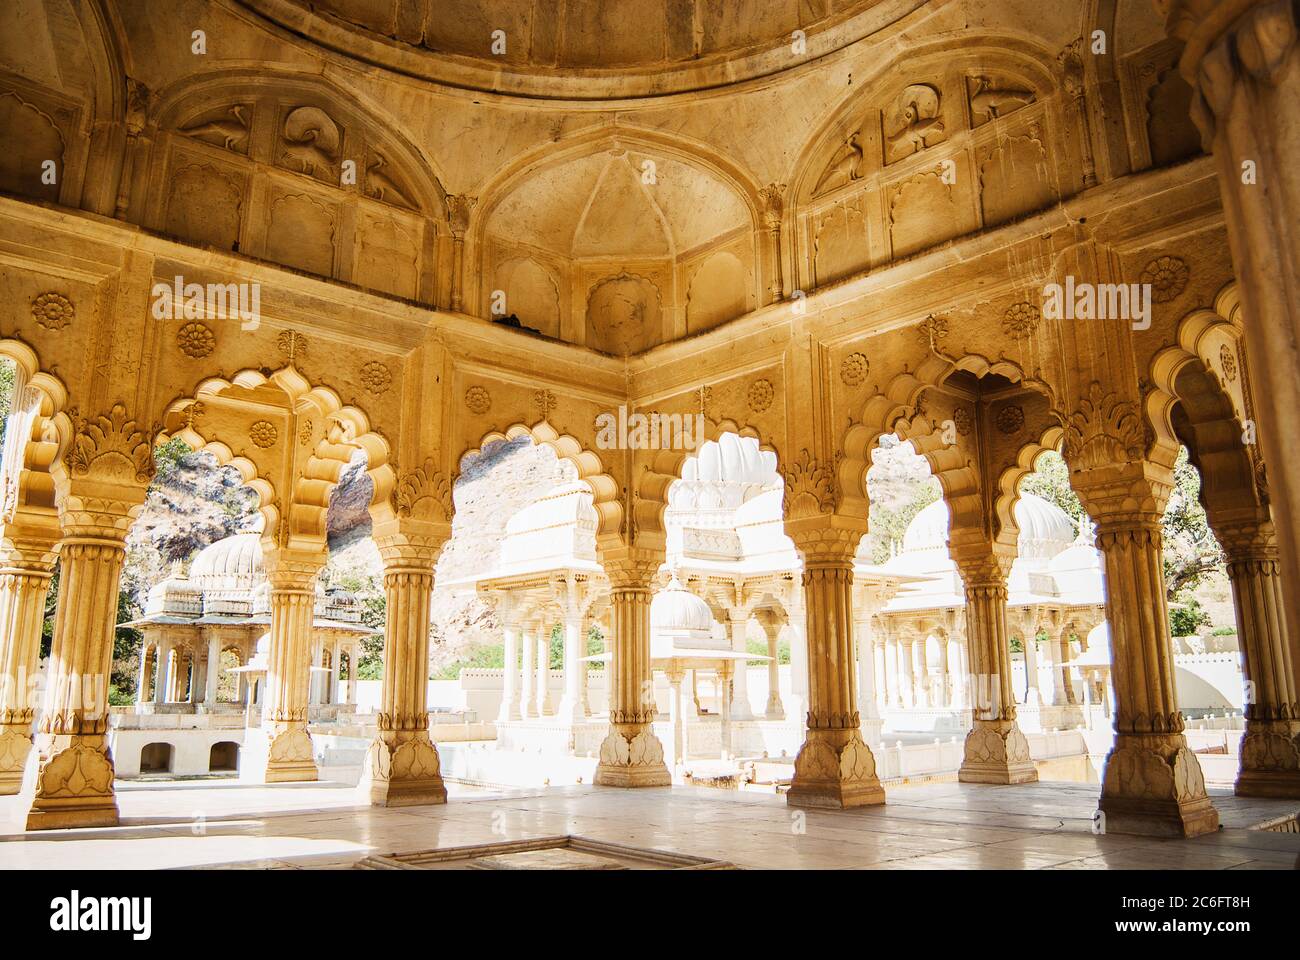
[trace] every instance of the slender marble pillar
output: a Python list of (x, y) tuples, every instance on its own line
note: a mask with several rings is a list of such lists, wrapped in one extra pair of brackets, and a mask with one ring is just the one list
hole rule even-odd
[(522, 622), (520, 626), (520, 639), (522, 652), (521, 661), (520, 718), (525, 719), (536, 716), (534, 670), (534, 662), (537, 648), (534, 625), (530, 622)]
[[(748, 683), (748, 661), (738, 659), (734, 664), (732, 687), (732, 698), (731, 715), (733, 720), (752, 720), (754, 715), (750, 701)], [(749, 610), (738, 610), (731, 613), (728, 625), (731, 647), (734, 652), (744, 653), (748, 650), (747, 638), (749, 615)]]
[(577, 722), (583, 718), (581, 684), (580, 672), (585, 672), (585, 664), (581, 662), (583, 639), (583, 619), (579, 617), (566, 617), (563, 623), (564, 692), (556, 712), (557, 718), (567, 723)]
[(543, 622), (537, 632), (536, 646), (535, 697), (536, 712), (539, 717), (550, 715), (552, 706), (549, 691), (550, 667), (550, 638), (551, 632), (547, 624)]
[(504, 662), (502, 703), (498, 715), (498, 721), (509, 721), (521, 719), (519, 697), (519, 641), (520, 631), (517, 623), (503, 623)]
[(779, 655), (778, 640), (782, 625), (779, 621), (773, 618), (763, 618), (762, 625), (766, 636), (768, 658), (767, 668), (768, 674), (768, 693), (764, 717), (770, 720), (784, 720), (785, 712), (780, 691)]

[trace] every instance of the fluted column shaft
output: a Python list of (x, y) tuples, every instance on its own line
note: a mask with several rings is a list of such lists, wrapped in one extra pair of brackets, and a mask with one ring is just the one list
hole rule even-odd
[(632, 547), (622, 547), (614, 555), (602, 557), (610, 585), (610, 612), (613, 635), (613, 660), (609, 670), (610, 730), (602, 744), (595, 780), (598, 785), (629, 787), (668, 785), (672, 780), (664, 762), (663, 748), (651, 726), (655, 713), (650, 656), (650, 634), (649, 611), (652, 579), (658, 565), (659, 555)]
[(886, 800), (876, 772), (874, 757), (862, 738), (855, 690), (853, 592), (853, 560), (857, 537), (822, 527), (794, 540), (804, 555), (803, 588), (807, 620), (809, 695), (806, 739), (796, 759), (793, 781), (787, 796), (789, 805), (820, 808), (843, 808), (882, 803)]
[(1227, 555), (1227, 567), (1232, 589), (1247, 688), (1245, 709), (1246, 729), (1241, 746), (1241, 767), (1236, 785), (1238, 795), (1293, 798), (1300, 797), (1300, 680), (1283, 610), (1284, 594), (1274, 527), (1269, 522), (1234, 526), (1231, 530), (1215, 528)]
[(1114, 722), (1115, 743), (1105, 762), (1101, 807), (1107, 830), (1191, 836), (1217, 829), (1219, 817), (1206, 794), (1202, 772), (1183, 735), (1184, 721), (1177, 705), (1171, 639), (1162, 560), (1162, 534), (1158, 515), (1097, 516), (1097, 544), (1104, 557), (1107, 588), (1106, 611), (1111, 633), (1113, 682), (1116, 698)]
[(384, 580), (386, 605), (383, 700), (378, 718), (378, 735), (371, 745), (359, 789), (376, 805), (395, 806), (446, 802), (446, 792), (440, 773), (440, 756), (430, 737), (427, 701), (430, 618), (437, 548), (427, 544), (416, 547), (389, 539), (377, 541), (385, 564)]
[(972, 728), (965, 741), (962, 764), (958, 775), (961, 782), (1009, 784), (1032, 782), (1038, 779), (1037, 771), (1030, 757), (1028, 743), (1017, 723), (1007, 622), (1007, 578), (1011, 557), (994, 554), (958, 559), (958, 566), (964, 581), (967, 647), (971, 688), (966, 691), (972, 702)]
[(107, 746), (108, 685), (111, 668), (120, 576), (125, 558), (125, 528), (111, 520), (88, 527), (66, 526), (60, 553), (60, 585), (47, 678), (44, 710), (39, 726), (42, 762), (37, 775), (36, 793), (27, 820), (28, 829), (116, 825), (118, 814), (113, 788), (113, 762)]
[(266, 689), (263, 699), (263, 728), (267, 740), (265, 761), (259, 749), (248, 770), (248, 778), (268, 782), (315, 781), (318, 776), (311, 739), (307, 731), (311, 679), (312, 633), (315, 600), (314, 579), (319, 566), (309, 563), (290, 563), (269, 571), (271, 624)]
[(54, 545), (47, 543), (26, 549), (7, 547), (0, 555), (0, 796), (19, 793), (32, 742), (32, 726), (35, 704), (39, 648), (46, 599), (52, 575)]

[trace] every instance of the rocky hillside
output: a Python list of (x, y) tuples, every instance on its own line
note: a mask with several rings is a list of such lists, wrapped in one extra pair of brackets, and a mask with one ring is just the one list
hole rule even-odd
[(437, 567), (437, 583), (432, 613), (431, 664), (435, 672), (473, 655), (476, 650), (501, 642), (500, 627), (491, 605), (457, 582), (489, 573), (498, 562), (507, 519), (561, 482), (576, 479), (576, 469), (566, 461), (559, 460), (549, 448), (535, 446), (529, 438), (491, 443), (476, 457), (465, 461), (453, 492), (456, 509), (452, 538), (444, 548)]

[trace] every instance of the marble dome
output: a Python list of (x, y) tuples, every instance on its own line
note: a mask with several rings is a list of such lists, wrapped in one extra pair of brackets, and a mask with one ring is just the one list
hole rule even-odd
[(705, 442), (694, 455), (683, 465), (682, 480), (689, 482), (770, 484), (778, 479), (775, 453), (761, 450), (757, 439), (724, 432), (718, 439)]
[(663, 632), (681, 633), (698, 631), (707, 636), (712, 630), (713, 616), (706, 602), (685, 589), (674, 575), (666, 587), (654, 596), (650, 609), (650, 620), (652, 633)]
[(190, 580), (201, 586), (229, 578), (249, 584), (264, 576), (262, 560), (261, 533), (252, 532), (233, 535), (216, 542), (202, 549), (192, 561), (189, 573)]
[[(1072, 545), (1077, 533), (1076, 527), (1067, 514), (1055, 505), (1032, 494), (1022, 494), (1015, 507), (1015, 518), (1019, 527), (1018, 556), (1028, 559), (1046, 559), (1061, 553)], [(950, 517), (946, 503), (940, 499), (922, 509), (913, 519), (905, 532), (903, 540), (903, 552), (910, 553), (941, 549), (947, 546)]]

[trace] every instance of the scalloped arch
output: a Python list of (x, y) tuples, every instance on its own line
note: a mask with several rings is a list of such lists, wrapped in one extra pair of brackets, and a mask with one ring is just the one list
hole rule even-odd
[(619, 485), (606, 469), (599, 455), (588, 449), (575, 437), (557, 432), (546, 420), (530, 426), (517, 422), (502, 430), (492, 430), (482, 436), (475, 448), (464, 450), (456, 460), (458, 476), (461, 464), (468, 458), (481, 455), (484, 447), (493, 442), (513, 440), (528, 436), (535, 444), (549, 447), (560, 458), (572, 463), (577, 470), (579, 479), (587, 483), (592, 492), (593, 506), (599, 517), (597, 539), (618, 534), (623, 524), (624, 509), (619, 500)]
[[(317, 441), (294, 481), (289, 503), (290, 534), (323, 539), (330, 497), (354, 451), (364, 451), (367, 458), (367, 473), (374, 484), (370, 507), (386, 504), (397, 482), (388, 441), (372, 428), (367, 414), (358, 407), (346, 405), (332, 388), (313, 384), (291, 365), (267, 374), (259, 370), (244, 369), (227, 378), (215, 376), (201, 380), (191, 396), (178, 398), (167, 405), (163, 414), (182, 413), (192, 402), (219, 397), (225, 390), (236, 386), (251, 390), (271, 384), (285, 394), (294, 412), (312, 412), (325, 418), (329, 424), (324, 436)], [(279, 501), (272, 483), (258, 476), (252, 464), (235, 456), (220, 437), (205, 438), (190, 426), (177, 433), (201, 441), (198, 449), (221, 445), (212, 451), (240, 471), (245, 480), (259, 492), (267, 537), (279, 530), (280, 509), (271, 501)], [(245, 470), (265, 484), (264, 488), (250, 482)]]

